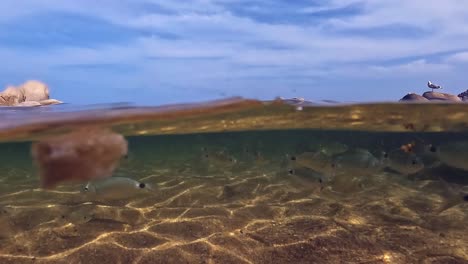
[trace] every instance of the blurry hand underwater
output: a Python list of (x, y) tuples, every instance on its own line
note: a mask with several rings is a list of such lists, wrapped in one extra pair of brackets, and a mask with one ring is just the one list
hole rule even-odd
[(61, 183), (70, 182), (83, 182), (110, 177), (119, 164), (121, 158), (127, 154), (128, 148), (128, 144), (123, 136), (108, 129), (98, 128), (83, 128), (67, 134), (51, 137), (35, 143), (32, 145), (31, 152), (34, 160), (39, 169), (39, 174), (41, 181), (41, 188), (50, 189)]

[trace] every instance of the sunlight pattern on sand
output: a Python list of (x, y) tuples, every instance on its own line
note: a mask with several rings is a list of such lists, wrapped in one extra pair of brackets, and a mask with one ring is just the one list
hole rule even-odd
[[(343, 175), (328, 182), (321, 182), (312, 174), (291, 173), (289, 157), (305, 151), (318, 142), (332, 139), (373, 150), (381, 148), (376, 142), (384, 141), (389, 145), (412, 138), (409, 134), (387, 135), (351, 132), (309, 131), (255, 132), (176, 136), (136, 137), (129, 138), (129, 158), (115, 174), (120, 177), (128, 177), (154, 186), (154, 191), (122, 200), (89, 201), (80, 191), (81, 185), (64, 185), (55, 190), (45, 191), (37, 188), (39, 181), (31, 165), (28, 150), (29, 143), (4, 145), (10, 159), (17, 163), (2, 164), (3, 183), (0, 190), (0, 263), (274, 263), (337, 263), (345, 259), (349, 263), (444, 263), (448, 262), (461, 263), (468, 258), (468, 244), (467, 235), (468, 205), (459, 195), (466, 192), (466, 179), (450, 180), (445, 185), (440, 183), (439, 177), (445, 177), (446, 171), (428, 171), (411, 177), (387, 171), (376, 173), (371, 176), (355, 175)], [(24, 170), (15, 169), (19, 164)]]

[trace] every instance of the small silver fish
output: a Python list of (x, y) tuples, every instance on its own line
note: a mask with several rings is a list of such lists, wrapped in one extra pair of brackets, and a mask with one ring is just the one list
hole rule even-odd
[(219, 168), (231, 167), (237, 163), (237, 159), (236, 159), (231, 155), (224, 150), (208, 150), (204, 147), (202, 150), (202, 157), (201, 155), (202, 162), (210, 167)]
[(299, 165), (311, 169), (328, 176), (332, 177), (338, 174), (346, 174), (359, 175), (373, 173), (383, 169), (383, 163), (368, 151), (363, 149), (352, 149), (333, 156), (329, 156), (322, 152), (306, 152), (290, 159), (294, 160)]
[(455, 141), (449, 142), (436, 146), (436, 145), (430, 147), (430, 151), (436, 154), (440, 161), (445, 164), (452, 167), (468, 171), (468, 141)]
[(349, 150), (348, 146), (342, 143), (336, 142), (327, 142), (329, 143), (324, 143), (319, 146), (319, 151), (320, 151), (325, 154), (325, 155), (332, 156), (343, 153)]
[(410, 152), (406, 152), (400, 149), (396, 149), (383, 154), (383, 164), (390, 169), (402, 174), (413, 174), (420, 171), (424, 169), (424, 165), (421, 159), (415, 154)]
[(287, 173), (289, 177), (297, 181), (299, 181), (305, 184), (305, 185), (314, 184), (318, 184), (323, 188), (327, 185), (332, 181), (330, 175), (323, 174), (316, 171), (307, 167), (297, 166), (298, 167), (288, 169)]
[(332, 158), (320, 151), (316, 152), (306, 152), (299, 155), (290, 157), (290, 158), (294, 165), (303, 167), (311, 169), (321, 174), (329, 176), (334, 174), (335, 170)]
[(59, 222), (64, 223), (82, 224), (86, 223), (90, 221), (94, 218), (94, 212), (95, 208), (91, 206), (85, 206), (78, 208), (74, 208), (62, 214), (58, 219)]
[(373, 173), (377, 172), (383, 169), (383, 163), (367, 150), (358, 148), (352, 149), (340, 154), (336, 155), (333, 159), (334, 166), (339, 173), (345, 173), (355, 175), (359, 175)]
[(148, 193), (152, 188), (148, 184), (141, 182), (136, 181), (132, 179), (123, 177), (112, 177), (104, 179), (90, 182), (83, 187), (82, 191), (88, 198), (102, 200), (114, 200), (127, 199), (141, 194)]

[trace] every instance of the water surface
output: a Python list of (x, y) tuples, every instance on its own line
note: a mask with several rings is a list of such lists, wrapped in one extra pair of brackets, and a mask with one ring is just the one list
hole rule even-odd
[[(0, 263), (466, 263), (468, 259), (468, 201), (468, 171), (445, 164), (436, 158), (421, 158), (424, 168), (416, 173), (402, 173), (388, 168), (380, 170), (351, 170), (335, 175), (325, 175), (297, 164), (296, 159), (306, 152), (314, 152), (325, 144), (340, 143), (350, 149), (363, 149), (380, 159), (383, 152), (389, 152), (409, 143), (439, 146), (452, 142), (467, 142), (468, 105), (462, 104), (397, 104), (393, 103), (301, 106), (282, 103), (278, 101), (262, 102), (251, 100), (234, 99), (210, 103), (157, 107), (110, 106), (19, 109), (0, 109), (1, 170), (0, 177)], [(83, 184), (65, 184), (53, 190), (42, 190), (30, 156), (30, 143), (43, 137), (66, 132), (83, 126), (107, 126), (127, 136), (130, 154), (113, 176), (133, 178), (152, 187), (150, 191), (126, 197), (91, 198), (82, 193)]]

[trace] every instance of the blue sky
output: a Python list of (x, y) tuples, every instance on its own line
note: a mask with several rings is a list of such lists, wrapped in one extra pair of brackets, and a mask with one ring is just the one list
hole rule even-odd
[(424, 93), (427, 80), (442, 84), (447, 92), (458, 94), (468, 88), (468, 5), (459, 0), (434, 1), (420, 0), (275, 0), (182, 0), (178, 1), (156, 0), (86, 0), (74, 1), (52, 0), (1, 0), (0, 5), (0, 82), (1, 87), (19, 84), (29, 79), (42, 80), (50, 86), (52, 97), (71, 103), (86, 104), (117, 102), (130, 102), (147, 105), (210, 100), (230, 96), (270, 99), (276, 96), (291, 97), (303, 97), (310, 100), (371, 101), (397, 100), (408, 92)]

